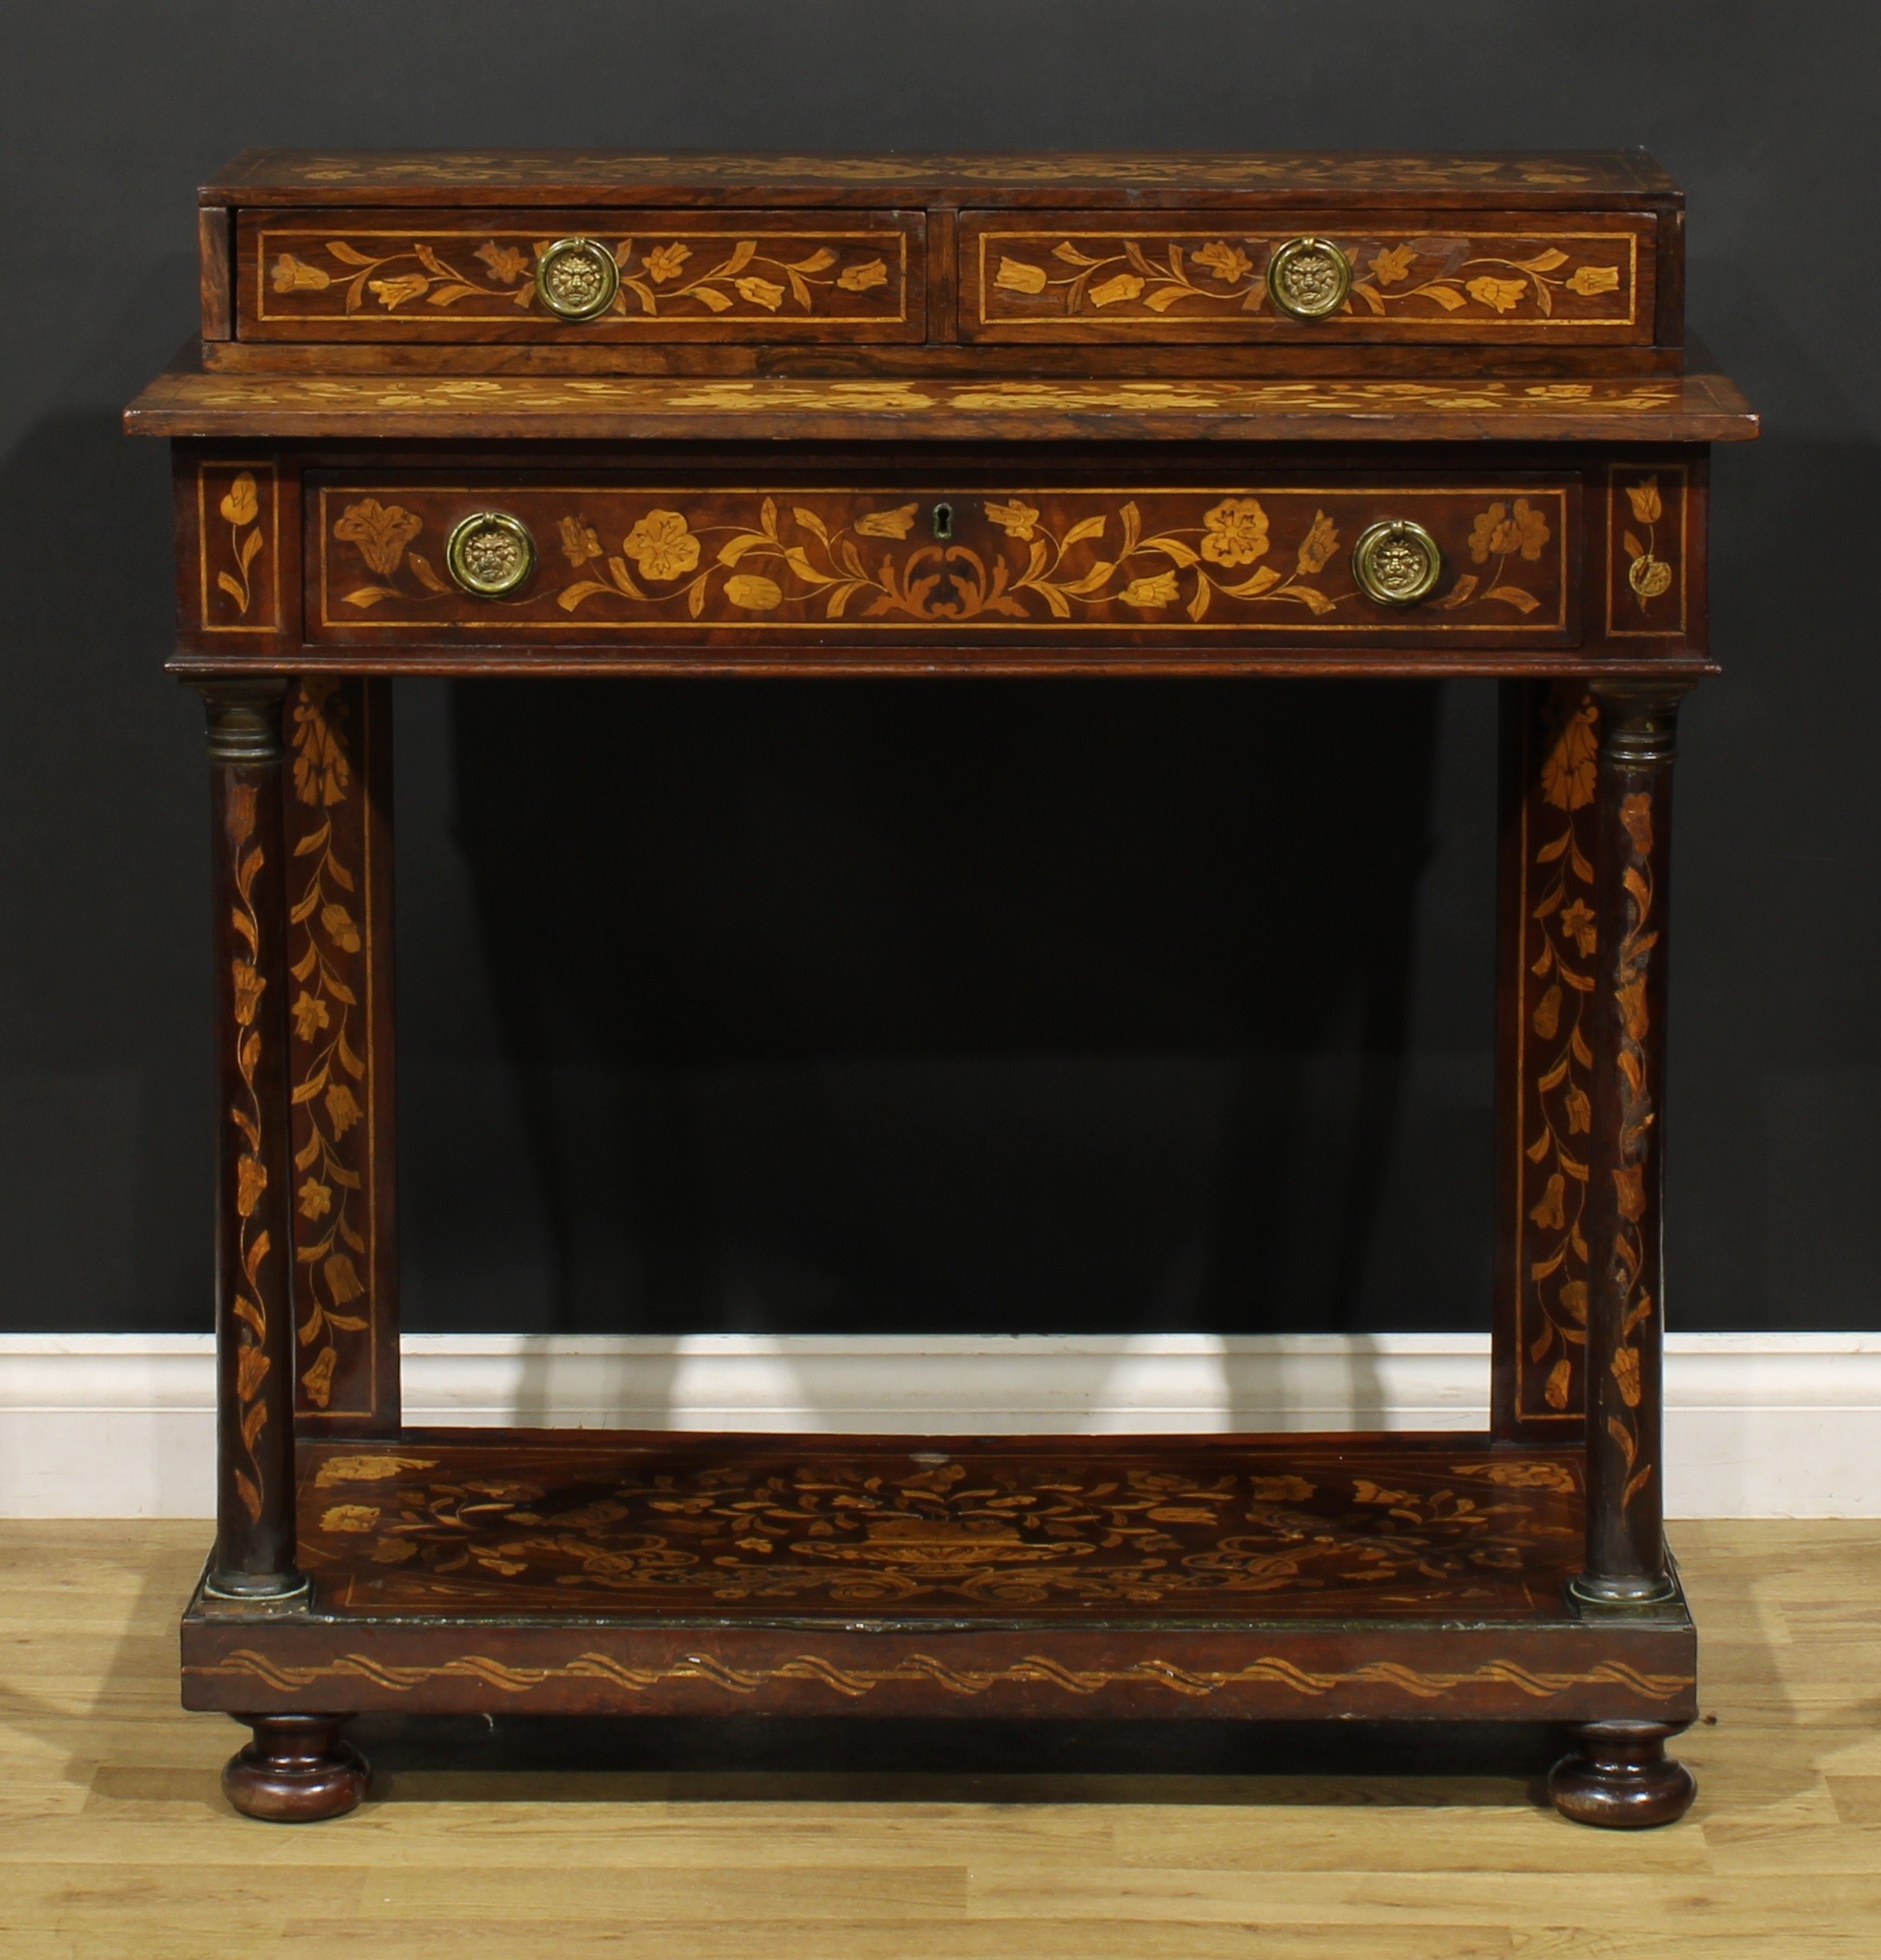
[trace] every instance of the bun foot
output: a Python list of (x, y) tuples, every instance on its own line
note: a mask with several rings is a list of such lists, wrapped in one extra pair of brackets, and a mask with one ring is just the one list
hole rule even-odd
[(1548, 1792), (1560, 1814), (1581, 1824), (1614, 1829), (1642, 1829), (1671, 1823), (1683, 1817), (1696, 1797), (1696, 1780), (1683, 1763), (1665, 1755), (1665, 1741), (1684, 1727), (1630, 1721), (1579, 1725), (1576, 1730), (1578, 1748), (1555, 1764), (1548, 1777)]
[(366, 1793), (370, 1774), (366, 1761), (340, 1735), (347, 1715), (259, 1714), (236, 1717), (253, 1730), (253, 1739), (230, 1760), (223, 1771), (222, 1786), (234, 1808), (246, 1816), (271, 1821), (310, 1822), (342, 1815), (356, 1807)]

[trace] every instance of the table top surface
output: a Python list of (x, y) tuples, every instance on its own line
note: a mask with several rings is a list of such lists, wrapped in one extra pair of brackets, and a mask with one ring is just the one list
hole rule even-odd
[(765, 440), (782, 438), (909, 442), (950, 440), (1471, 441), (1677, 443), (1744, 440), (1757, 436), (1759, 420), (1728, 378), (1712, 374), (1565, 380), (1094, 380), (724, 379), (553, 375), (225, 374), (175, 368), (154, 380), (124, 411), (129, 433), (176, 438)]
[(577, 150), (319, 150), (264, 148), (244, 150), (216, 172), (200, 194), (204, 203), (249, 205), (425, 202), (516, 205), (565, 200), (623, 202), (659, 190), (695, 191), (724, 203), (882, 201), (883, 188), (912, 200), (960, 197), (1002, 203), (1048, 202), (1073, 190), (1079, 202), (1237, 197), (1350, 198), (1357, 192), (1376, 206), (1489, 198), (1519, 208), (1680, 196), (1677, 185), (1643, 149), (1448, 153), (1280, 151), (1232, 152), (836, 153)]

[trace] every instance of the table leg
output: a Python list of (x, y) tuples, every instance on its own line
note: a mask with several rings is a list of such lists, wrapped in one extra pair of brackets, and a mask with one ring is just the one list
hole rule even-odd
[(341, 1815), (356, 1807), (366, 1792), (370, 1775), (367, 1764), (339, 1733), (348, 1717), (324, 1714), (252, 1714), (235, 1717), (251, 1727), (254, 1738), (224, 1766), (222, 1786), (232, 1805), (245, 1815), (270, 1821), (310, 1822)]
[(203, 682), (213, 789), (212, 861), (215, 913), (215, 1036), (218, 1127), (216, 1245), (219, 1441), (216, 1549), (205, 1591), (209, 1599), (285, 1605), (307, 1591), (296, 1566), (294, 1474), (292, 1258), (281, 718), (286, 683), (276, 678)]
[(1665, 1754), (1665, 1742), (1683, 1727), (1639, 1721), (1582, 1724), (1576, 1730), (1576, 1748), (1554, 1766), (1547, 1780), (1550, 1796), (1561, 1814), (1574, 1821), (1605, 1828), (1631, 1829), (1650, 1828), (1676, 1821), (1688, 1811), (1696, 1793), (1696, 1782), (1686, 1766)]
[(1661, 1207), (1665, 1038), (1672, 772), (1680, 687), (1658, 679), (1597, 682), (1602, 715), (1597, 772), (1596, 958), (1592, 1021), (1595, 1063), (1587, 1208), (1590, 1277), (1587, 1334), (1587, 1503), (1585, 1569), (1569, 1588), (1584, 1608), (1627, 1610), (1670, 1598), (1676, 1591), (1664, 1541), (1661, 1447), (1662, 1309)]

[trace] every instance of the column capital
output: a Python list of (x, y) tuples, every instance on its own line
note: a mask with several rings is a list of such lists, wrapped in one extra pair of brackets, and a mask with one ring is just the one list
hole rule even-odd
[(283, 676), (241, 676), (194, 682), (204, 701), (207, 721), (206, 740), (211, 761), (231, 764), (266, 764), (278, 762), (283, 755), (282, 708), (290, 682)]
[(1645, 675), (1594, 680), (1588, 689), (1601, 708), (1600, 736), (1603, 751), (1622, 767), (1669, 763), (1675, 753), (1678, 709), (1695, 683), (1684, 679)]

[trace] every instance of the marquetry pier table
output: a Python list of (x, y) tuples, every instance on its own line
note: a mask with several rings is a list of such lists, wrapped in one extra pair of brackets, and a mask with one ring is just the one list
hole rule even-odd
[[(227, 1787), (252, 1816), (314, 1819), (356, 1802), (366, 1775), (340, 1730), (360, 1711), (1545, 1719), (1572, 1731), (1551, 1788), (1568, 1816), (1624, 1826), (1680, 1816), (1693, 1786), (1663, 1744), (1696, 1716), (1696, 1638), (1661, 1533), (1659, 1246), (1671, 779), (1679, 699), (1705, 673), (1707, 446), (1756, 433), (1729, 382), (1685, 370), (1680, 194), (1643, 156), (844, 158), (249, 153), (202, 194), (203, 342), (130, 409), (130, 428), (173, 441), (182, 675), (208, 702), (217, 940), (219, 1513), (215, 1550), (183, 1625), (185, 1700), (252, 1725)], [(990, 1439), (417, 1431), (400, 1421), (394, 1242), (389, 676), (1208, 675), (1496, 678), (1502, 692), (1493, 1401), (1480, 1434)]]

